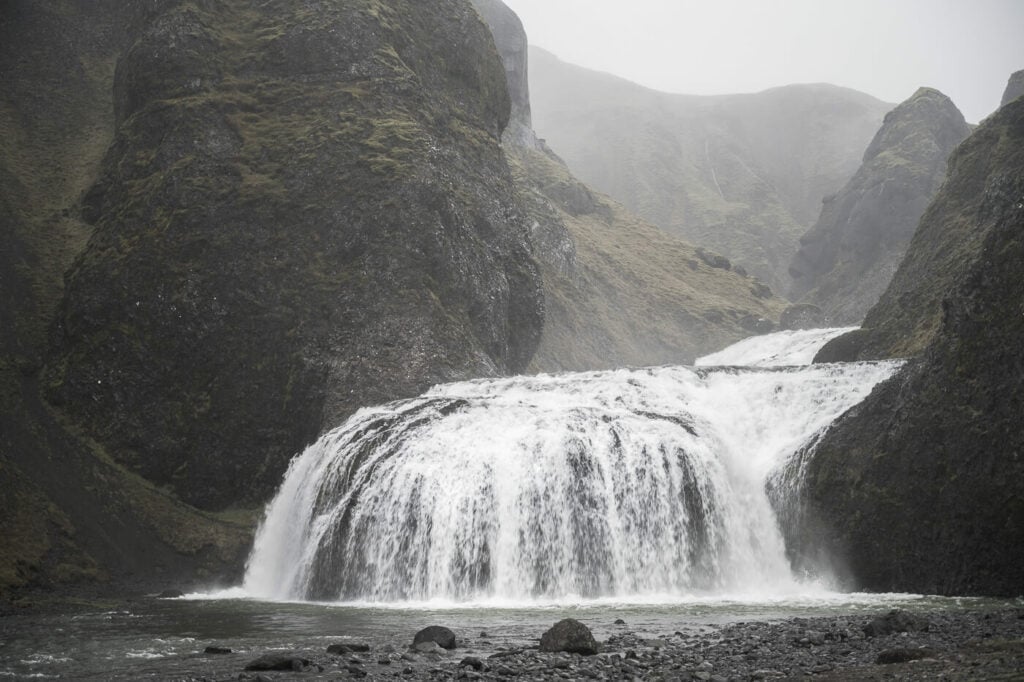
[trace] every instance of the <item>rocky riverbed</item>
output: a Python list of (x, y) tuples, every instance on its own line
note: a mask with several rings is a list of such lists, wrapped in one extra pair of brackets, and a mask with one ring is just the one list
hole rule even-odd
[(510, 680), (770, 680), (809, 677), (825, 680), (953, 679), (958, 680), (1024, 679), (1024, 601), (925, 597), (918, 595), (847, 595), (843, 603), (833, 600), (750, 603), (628, 604), (509, 607), (415, 607), (269, 602), (245, 599), (158, 598), (153, 594), (105, 600), (85, 595), (69, 600), (37, 595), (0, 605), (0, 679), (155, 680), (226, 682), (230, 680)]
[(618, 632), (600, 643), (597, 655), (542, 651), (540, 646), (503, 647), (483, 632), (460, 636), (453, 650), (419, 644), (419, 650), (399, 650), (393, 645), (351, 641), (328, 651), (308, 649), (273, 653), (287, 670), (245, 672), (242, 665), (228, 666), (230, 656), (210, 654), (201, 667), (216, 673), (178, 679), (208, 680), (343, 679), (387, 679), (548, 680), (571, 679), (622, 680), (694, 680), (722, 682), (813, 677), (824, 680), (1024, 679), (1024, 608), (1006, 608), (997, 610), (918, 614), (901, 610), (873, 616), (794, 618), (771, 622), (744, 622), (665, 633), (655, 638), (637, 635), (625, 621), (615, 625)]

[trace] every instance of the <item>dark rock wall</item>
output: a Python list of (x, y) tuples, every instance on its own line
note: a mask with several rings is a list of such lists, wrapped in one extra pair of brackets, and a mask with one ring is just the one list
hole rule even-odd
[[(1024, 144), (1024, 100), (1016, 100), (987, 119), (956, 151), (947, 182), (924, 218), (907, 259), (918, 259), (915, 246), (944, 225), (956, 224), (976, 241), (972, 257), (947, 266), (945, 259), (930, 263), (931, 268), (954, 267), (958, 273), (951, 287), (933, 293), (940, 317), (924, 354), (840, 420), (826, 434), (808, 465), (802, 527), (790, 537), (790, 546), (806, 556), (823, 546), (846, 567), (860, 588), (947, 594), (1020, 595), (1024, 581), (1024, 563), (1019, 559), (1024, 542), (1024, 434), (1020, 422), (1024, 409), (1024, 358), (1019, 341), (1024, 337)], [(936, 273), (932, 287), (944, 281)]]
[(817, 223), (800, 240), (800, 247), (788, 271), (795, 279), (790, 292), (791, 298), (822, 307), (829, 324), (837, 326), (859, 323), (887, 286), (908, 246), (922, 214), (945, 178), (947, 156), (970, 132), (970, 128), (950, 98), (933, 89), (921, 88), (909, 99), (891, 111), (865, 153), (862, 165), (842, 190), (826, 199)]
[(288, 2), (245, 4), (168, 3), (143, 26), (140, 37), (118, 63), (115, 84), (116, 138), (80, 210), (96, 231), (69, 275), (47, 372), (48, 395), (126, 465), (197, 506), (211, 508), (262, 501), (274, 489), (292, 453), (358, 407), (418, 393), (434, 382), (517, 371), (527, 365), (538, 342), (543, 316), (539, 277), (498, 140), (510, 116), (505, 74), (486, 28), (467, 1), (445, 0), (430, 3), (366, 0), (304, 8)]

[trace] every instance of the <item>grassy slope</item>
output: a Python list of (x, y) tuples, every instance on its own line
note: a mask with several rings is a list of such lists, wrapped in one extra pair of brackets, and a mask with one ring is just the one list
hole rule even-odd
[(632, 366), (690, 363), (696, 357), (747, 336), (777, 321), (785, 303), (769, 294), (759, 281), (721, 267), (711, 267), (693, 246), (646, 223), (607, 198), (593, 193), (589, 210), (579, 211), (576, 202), (567, 205), (565, 197), (588, 193), (586, 189), (565, 190), (579, 184), (560, 160), (542, 151), (507, 147), (519, 184), (555, 212), (555, 218), (564, 224), (575, 245), (575, 267), (566, 272), (545, 264), (546, 322), (541, 342), (530, 368), (536, 371), (580, 370)]

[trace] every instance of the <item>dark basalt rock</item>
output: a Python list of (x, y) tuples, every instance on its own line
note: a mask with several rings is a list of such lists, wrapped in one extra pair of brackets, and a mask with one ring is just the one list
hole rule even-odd
[(575, 619), (564, 619), (558, 622), (541, 636), (540, 645), (540, 651), (547, 652), (560, 652), (576, 653), (588, 656), (597, 654), (599, 650), (598, 645), (589, 628)]
[(863, 329), (856, 329), (828, 341), (813, 358), (813, 363), (851, 362), (856, 360), (867, 341), (870, 331)]
[(456, 648), (457, 642), (455, 633), (447, 627), (439, 626), (429, 626), (416, 633), (412, 644), (413, 648), (420, 644), (432, 642), (445, 649), (450, 650)]
[(312, 665), (310, 660), (295, 653), (287, 652), (264, 655), (254, 660), (245, 666), (245, 670), (250, 671), (286, 671), (303, 672)]
[(232, 654), (232, 649), (224, 647), (216, 646), (208, 646), (204, 649), (204, 653), (209, 654), (221, 655), (228, 654)]
[(884, 636), (894, 633), (928, 631), (930, 627), (929, 621), (923, 617), (901, 610), (893, 610), (883, 616), (879, 616), (873, 619), (862, 628), (866, 637)]
[(970, 133), (970, 127), (950, 99), (934, 89), (921, 88), (909, 99), (890, 112), (865, 153), (861, 167), (840, 191), (826, 199), (817, 222), (800, 240), (800, 248), (788, 269), (794, 281), (789, 293), (792, 300), (819, 305), (832, 326), (859, 323), (887, 286), (906, 250), (928, 203), (938, 190), (946, 176), (946, 159), (958, 143)]
[(139, 25), (138, 38), (118, 63), (114, 87), (117, 134), (85, 203), (95, 233), (69, 273), (46, 371), (47, 396), (122, 464), (194, 505), (208, 509), (263, 502), (276, 486), (291, 455), (360, 406), (413, 395), (438, 382), (522, 371), (535, 353), (543, 320), (543, 294), (525, 220), (499, 143), (510, 109), (504, 70), (486, 26), (466, 0), (431, 3), (379, 0), (299, 5), (275, 0), (266, 4), (162, 3)]
[(356, 652), (361, 653), (370, 652), (370, 645), (363, 643), (341, 643), (329, 645), (326, 650), (328, 654), (343, 654)]

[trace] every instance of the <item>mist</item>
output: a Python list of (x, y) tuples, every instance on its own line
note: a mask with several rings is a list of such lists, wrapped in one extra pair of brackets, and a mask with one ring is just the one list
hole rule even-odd
[(810, 0), (692, 2), (673, 0), (639, 0), (628, 5), (607, 0), (508, 0), (507, 4), (521, 17), (531, 44), (545, 48), (568, 62), (618, 75), (658, 90), (694, 94), (718, 94), (758, 91), (787, 84), (825, 82), (856, 89), (892, 103), (903, 101), (922, 85), (937, 88), (952, 98), (970, 122), (977, 122), (997, 108), (1009, 74), (1024, 67), (1024, 45), (1018, 32), (1024, 24), (1024, 3), (1013, 0), (980, 0), (968, 3), (949, 0), (867, 0), (863, 2), (825, 2)]

